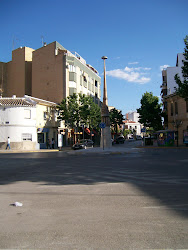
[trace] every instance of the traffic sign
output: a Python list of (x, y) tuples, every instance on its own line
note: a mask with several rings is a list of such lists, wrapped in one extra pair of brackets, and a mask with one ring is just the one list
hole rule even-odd
[(146, 128), (145, 127), (141, 129), (142, 134), (143, 133), (146, 133)]
[(106, 124), (102, 122), (99, 124), (100, 129), (101, 128), (105, 128), (106, 126)]

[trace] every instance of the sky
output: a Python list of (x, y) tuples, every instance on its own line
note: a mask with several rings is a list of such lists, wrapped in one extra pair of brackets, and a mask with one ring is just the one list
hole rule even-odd
[(75, 51), (83, 57), (87, 63), (97, 69), (101, 78), (102, 88), (103, 86), (103, 63), (102, 56), (107, 56), (106, 66), (108, 101), (109, 105), (121, 110), (123, 114), (133, 111), (140, 107), (140, 100), (145, 92), (151, 92), (156, 96), (160, 97), (160, 86), (162, 83), (161, 68), (169, 66), (174, 67), (176, 64), (177, 53), (182, 53), (185, 47), (183, 40), (188, 33), (188, 0), (182, 0), (84, 0), (31, 0), (0, 0), (0, 21), (1, 25), (0, 42), (0, 61), (7, 62), (11, 60), (12, 54), (12, 50), (22, 46), (38, 49), (42, 46), (42, 40), (48, 44), (54, 41), (58, 41), (61, 45), (71, 52)]

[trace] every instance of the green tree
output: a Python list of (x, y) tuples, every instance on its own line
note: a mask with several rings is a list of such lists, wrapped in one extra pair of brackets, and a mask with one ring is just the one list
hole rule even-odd
[(129, 129), (124, 129), (123, 134), (126, 139), (127, 137), (127, 135), (132, 133), (133, 132)]
[(63, 99), (61, 103), (57, 108), (59, 111), (59, 116), (58, 118), (65, 121), (65, 125), (68, 127), (72, 128), (72, 129), (79, 126), (80, 117), (79, 110), (78, 95), (74, 93), (73, 95), (66, 97), (68, 98)]
[(182, 74), (184, 79), (181, 81), (180, 77), (177, 73), (174, 78), (178, 86), (177, 88), (175, 87), (176, 92), (179, 96), (183, 98), (187, 101), (188, 99), (188, 35), (187, 35), (184, 40), (185, 46), (183, 56), (184, 54), (185, 60), (183, 60)]
[(117, 134), (118, 130), (118, 125), (121, 125), (123, 122), (123, 117), (122, 112), (117, 110), (117, 109), (114, 108), (110, 110), (110, 122), (112, 127), (116, 134)]
[(90, 128), (91, 133), (94, 128), (97, 130), (98, 130), (98, 126), (101, 120), (101, 112), (99, 106), (94, 102), (92, 97), (91, 96), (87, 96), (79, 94), (80, 114), (80, 120), (82, 124)]
[(159, 99), (157, 96), (153, 96), (153, 93), (151, 92), (146, 92), (142, 97), (141, 102), (140, 100), (141, 106), (137, 111), (139, 114), (139, 122), (143, 124), (146, 127), (152, 127), (155, 129), (153, 130), (158, 130), (162, 128), (162, 115), (161, 104), (159, 104)]
[(80, 95), (78, 95), (74, 93), (73, 95), (66, 97), (68, 98), (63, 99), (61, 103), (57, 108), (59, 111), (59, 116), (58, 118), (65, 121), (65, 125), (70, 128), (73, 129), (73, 128), (77, 128), (81, 125), (85, 125), (86, 126), (92, 131), (93, 128), (97, 128), (101, 120), (101, 115), (99, 105), (95, 104), (92, 97), (79, 94)]

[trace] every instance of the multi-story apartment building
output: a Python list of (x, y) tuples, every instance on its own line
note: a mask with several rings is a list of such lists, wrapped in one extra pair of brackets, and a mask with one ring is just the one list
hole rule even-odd
[[(177, 87), (176, 81), (175, 81), (174, 77), (177, 73), (179, 75), (181, 80), (183, 80), (182, 72), (183, 60), (185, 60), (183, 53), (179, 53), (177, 54), (176, 67), (167, 67), (166, 69), (162, 70), (162, 81), (161, 90), (161, 94), (162, 100), (164, 96), (169, 95), (175, 93), (175, 87)], [(163, 99), (164, 111), (166, 111), (166, 103)]]
[(80, 56), (76, 53), (72, 53), (64, 48), (64, 47), (57, 42), (53, 42), (36, 50), (31, 48), (21, 47), (13, 51), (12, 52), (12, 61), (5, 63), (0, 63), (0, 88), (3, 89), (3, 96), (10, 97), (13, 95), (22, 96), (26, 94), (32, 96), (57, 103), (61, 103), (62, 99), (74, 93), (80, 93), (93, 96), (95, 101), (99, 103), (101, 96), (101, 79), (97, 71)]
[(177, 56), (176, 67), (167, 67), (167, 69), (162, 71), (162, 78), (161, 93), (163, 104), (163, 111), (165, 115), (164, 118), (164, 126), (166, 129), (174, 131), (176, 134), (176, 139), (177, 145), (184, 145), (185, 141), (185, 135), (187, 134), (188, 128), (188, 103), (183, 98), (179, 97), (176, 93), (175, 87), (177, 87), (178, 86), (174, 78), (175, 75), (178, 74), (182, 82), (183, 81), (182, 68), (183, 64), (183, 60), (185, 60), (183, 53), (179, 53)]

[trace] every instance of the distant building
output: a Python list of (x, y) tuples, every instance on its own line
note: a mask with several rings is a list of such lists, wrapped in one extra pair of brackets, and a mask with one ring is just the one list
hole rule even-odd
[(125, 128), (127, 130), (131, 130), (133, 133), (135, 130), (135, 135), (141, 135), (141, 129), (143, 126), (138, 122), (133, 121), (129, 120), (124, 120), (123, 123), (123, 125), (121, 125), (122, 132)]
[(126, 119), (129, 120), (136, 122), (139, 122), (139, 113), (135, 112), (137, 111), (131, 111), (133, 112), (128, 112), (126, 115)]
[(141, 129), (143, 126), (143, 125), (139, 123), (139, 114), (135, 111), (131, 112), (128, 112), (126, 115), (126, 119), (124, 120), (122, 125), (121, 126), (122, 132), (125, 128), (127, 130), (131, 130), (136, 135), (141, 135), (142, 133), (141, 134)]
[(0, 93), (5, 97), (10, 97), (13, 95), (22, 96), (27, 95), (53, 102), (60, 103), (62, 99), (74, 93), (80, 93), (92, 96), (94, 98), (95, 102), (99, 104), (101, 96), (101, 79), (96, 69), (87, 63), (81, 56), (76, 53), (72, 53), (64, 48), (62, 45), (57, 42), (52, 42), (53, 43), (44, 46), (36, 50), (26, 47), (21, 47), (13, 51), (12, 52), (12, 61), (6, 63), (0, 62)]

